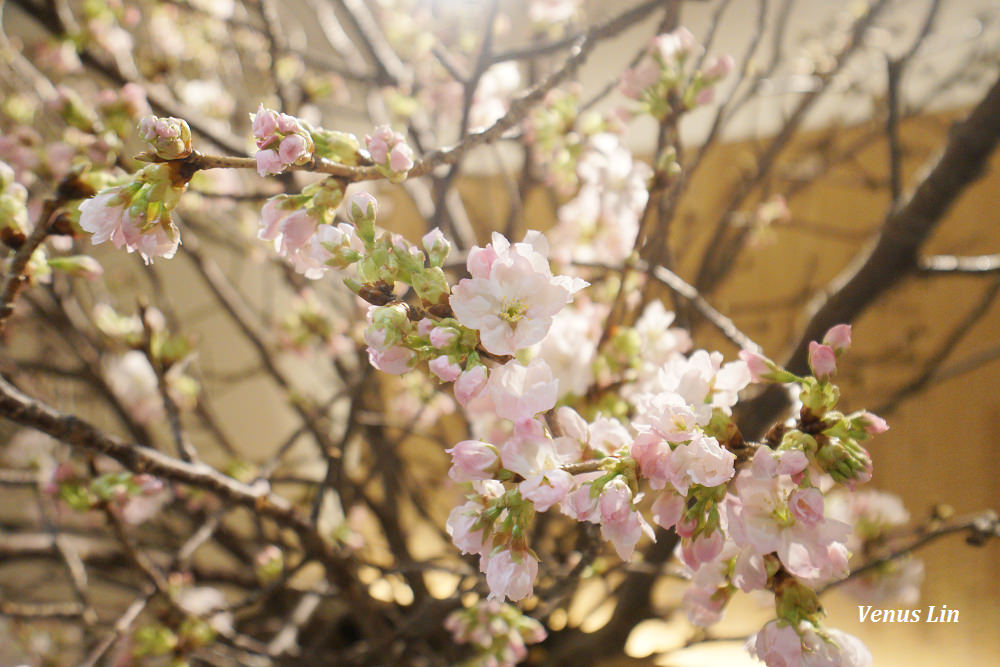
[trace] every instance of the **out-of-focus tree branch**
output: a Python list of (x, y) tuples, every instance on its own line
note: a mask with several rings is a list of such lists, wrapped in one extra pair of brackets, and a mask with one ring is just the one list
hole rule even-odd
[[(798, 338), (794, 350), (784, 359), (784, 366), (793, 373), (807, 373), (808, 342), (821, 339), (828, 329), (838, 323), (851, 322), (879, 297), (919, 268), (918, 251), (930, 234), (942, 221), (948, 210), (970, 184), (979, 177), (1000, 139), (1000, 79), (997, 79), (966, 119), (954, 126), (944, 149), (925, 169), (919, 182), (908, 195), (889, 211), (876, 240), (836, 277), (810, 304), (810, 320)], [(743, 404), (740, 413), (740, 422), (745, 434), (755, 438), (788, 407), (788, 395), (779, 387), (771, 386), (756, 398)]]

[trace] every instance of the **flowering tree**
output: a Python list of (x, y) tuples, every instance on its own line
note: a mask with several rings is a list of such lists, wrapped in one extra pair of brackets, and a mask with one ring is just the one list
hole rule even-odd
[[(870, 599), (913, 601), (923, 572), (913, 548), (956, 531), (981, 544), (999, 531), (995, 514), (936, 518), (914, 533), (897, 498), (864, 488), (877, 467), (865, 445), (889, 425), (871, 410), (843, 410), (836, 372), (852, 343), (851, 322), (892, 285), (920, 270), (996, 273), (998, 258), (921, 257), (922, 244), (985, 164), (1000, 137), (1000, 82), (976, 79), (974, 61), (962, 60), (977, 98), (923, 173), (904, 185), (899, 134), (904, 74), (933, 31), (940, 4), (932, 0), (908, 42), (885, 49), (889, 207), (876, 236), (813, 305), (788, 357), (775, 360), (710, 303), (756, 234), (790, 222), (795, 186), (776, 177), (779, 158), (829, 87), (850, 80), (848, 66), (891, 8), (881, 0), (834, 20), (826, 39), (812, 44), (809, 85), (732, 190), (688, 281), (677, 272), (691, 259), (675, 231), (694, 176), (725, 128), (782, 72), (785, 28), (796, 3), (755, 3), (758, 23), (742, 53), (731, 55), (713, 37), (735, 2), (712, 3), (707, 35), (696, 36), (680, 24), (692, 2), (646, 1), (588, 16), (579, 0), (532, 0), (519, 9), (506, 3), (310, 1), (52, 2), (10, 1), (0, 45), (9, 64), (0, 119), (0, 233), (6, 256), (0, 300), (3, 485), (13, 502), (31, 498), (0, 550), (0, 562), (43, 558), (58, 563), (57, 601), (44, 591), (0, 599), (0, 612), (28, 630), (5, 637), (0, 656), (14, 662), (101, 664), (589, 664), (621, 653), (630, 631), (644, 619), (684, 612), (692, 627), (686, 645), (734, 638), (767, 665), (870, 665), (872, 656), (860, 640), (825, 623), (820, 594), (841, 584)], [(250, 378), (262, 378), (268, 389), (243, 411), (285, 410), (294, 427), (282, 442), (235, 440), (213, 406), (217, 394)], [(602, 89), (590, 90), (578, 72), (595, 50), (637, 29), (650, 31), (626, 68)], [(710, 634), (732, 598), (746, 592), (769, 599), (774, 617), (749, 638)], [(507, 201), (501, 215), (482, 216), (461, 187), (464, 168), (496, 158)], [(221, 373), (198, 354), (220, 343), (245, 346), (250, 371)], [(567, 611), (581, 600), (614, 609), (597, 631), (585, 631)], [(653, 585), (672, 578), (685, 583), (677, 606), (657, 609)], [(226, 325), (202, 330), (188, 304), (205, 295)], [(710, 120), (699, 148), (683, 146), (681, 124), (698, 114)], [(894, 400), (925, 386), (951, 347), (945, 347)], [(648, 164), (632, 153), (624, 136), (651, 127)], [(995, 282), (949, 344), (986, 312), (1000, 285)], [(725, 338), (726, 352), (697, 347), (710, 326)], [(54, 628), (47, 650), (21, 640), (39, 627)], [(258, 298), (240, 274), (249, 268), (271, 297)], [(541, 191), (554, 204), (536, 213), (528, 199)], [(814, 169), (821, 171), (852, 156), (847, 149)]]

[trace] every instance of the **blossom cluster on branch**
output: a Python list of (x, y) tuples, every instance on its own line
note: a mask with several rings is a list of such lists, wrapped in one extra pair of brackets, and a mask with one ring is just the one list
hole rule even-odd
[[(531, 0), (526, 13), (535, 47), (498, 52), (493, 41), (511, 27), (494, 3), (480, 38), (416, 2), (340, 3), (330, 15), (317, 8), (317, 28), (331, 41), (357, 39), (368, 74), (347, 58), (328, 81), (304, 74), (317, 58), (283, 36), (275, 2), (260, 2), (244, 17), (228, 1), (155, 4), (150, 13), (120, 2), (85, 3), (75, 35), (39, 51), (39, 66), (71, 75), (91, 61), (120, 86), (89, 106), (69, 85), (45, 89), (46, 109), (67, 127), (62, 139), (46, 146), (25, 123), (0, 136), (0, 241), (6, 248), (0, 322), (24, 325), (22, 306), (65, 340), (77, 365), (68, 371), (49, 358), (34, 363), (40, 372), (85, 379), (136, 444), (107, 435), (91, 422), (28, 397), (36, 387), (0, 378), (1, 415), (73, 446), (23, 430), (0, 451), (4, 463), (30, 474), (42, 507), (109, 527), (116, 556), (142, 575), (141, 594), (91, 654), (95, 665), (115, 646), (117, 664), (184, 664), (216, 643), (267, 660), (299, 659), (298, 641), (322, 601), (336, 599), (338, 634), (327, 649), (345, 664), (377, 663), (381, 644), (404, 643), (423, 631), (428, 648), (487, 667), (544, 662), (546, 650), (581, 637), (553, 620), (571, 585), (614, 569), (665, 573), (664, 558), (643, 560), (662, 546), (687, 584), (679, 607), (699, 629), (716, 625), (739, 593), (768, 597), (774, 616), (744, 643), (748, 652), (773, 667), (870, 666), (873, 657), (859, 639), (826, 624), (819, 594), (838, 583), (867, 601), (916, 601), (924, 570), (917, 559), (886, 546), (910, 517), (895, 497), (862, 488), (876, 469), (867, 447), (889, 425), (872, 411), (843, 409), (836, 379), (852, 343), (851, 325), (826, 323), (808, 342), (802, 368), (777, 364), (668, 267), (673, 201), (691, 173), (678, 128), (688, 113), (717, 103), (732, 73), (745, 77), (753, 65), (713, 51), (677, 22), (673, 3), (641, 2), (577, 32), (581, 0)], [(200, 342), (171, 308), (156, 269), (182, 253), (257, 357), (247, 375), (265, 374), (300, 424), (270, 459), (251, 463), (216, 422), (198, 365)], [(205, 32), (234, 30), (245, 52), (266, 52), (277, 99), (244, 106), (221, 94), (212, 120), (148, 82), (175, 65), (222, 64), (175, 33), (172, 20), (189, 10), (206, 20)], [(531, 228), (512, 201), (507, 226), (478, 244), (453, 184), (462, 161), (478, 147), (513, 140), (524, 148), (522, 185), (542, 184), (552, 196), (552, 222), (545, 231)], [(620, 94), (616, 108), (598, 110), (572, 76), (596, 45), (655, 12), (669, 4), (659, 30), (603, 95)], [(281, 274), (296, 292), (277, 317), (257, 317), (199, 239)], [(134, 313), (99, 286), (80, 299), (75, 279), (100, 279), (105, 269), (86, 252), (104, 243), (138, 255), (161, 310), (141, 295)], [(368, 128), (351, 134), (310, 103), (350, 79), (370, 83)], [(795, 409), (756, 438), (742, 432), (739, 411), (771, 389), (794, 397)], [(288, 352), (337, 372), (338, 390), (325, 403), (304, 391), (278, 356)], [(412, 556), (403, 505), (435, 527), (449, 553), (424, 560)], [(75, 615), (94, 625), (80, 558), (54, 537), (49, 551), (64, 560), (76, 597)], [(697, 311), (743, 349), (734, 355), (695, 346), (690, 319)], [(792, 219), (783, 195), (770, 193), (743, 205), (760, 228)], [(191, 555), (216, 537), (242, 567), (219, 576)], [(659, 128), (649, 164), (631, 152), (624, 133), (640, 117)], [(426, 220), (413, 239), (401, 234), (392, 192), (405, 190)], [(191, 442), (194, 419), (221, 444), (230, 465), (213, 469)], [(394, 448), (393, 428), (418, 438), (436, 421), (447, 422), (412, 461)], [(306, 435), (319, 452), (306, 474), (283, 459)], [(276, 603), (288, 622), (244, 623), (243, 612)], [(429, 605), (427, 573), (456, 577), (454, 590)], [(445, 470), (449, 481), (429, 491), (437, 507), (406, 483)], [(255, 509), (252, 540), (227, 515), (229, 504)], [(123, 65), (132, 46), (149, 51), (150, 65), (134, 72)], [(212, 125), (220, 117), (239, 118), (246, 136), (229, 136)], [(565, 61), (549, 73), (537, 69), (538, 59), (566, 50)], [(666, 274), (677, 299), (672, 313), (655, 284)], [(28, 116), (14, 97), (0, 105), (0, 114)], [(251, 208), (234, 205), (248, 182), (255, 182)], [(178, 527), (160, 520), (172, 508), (191, 520)], [(157, 35), (149, 44), (132, 44), (131, 27)], [(165, 537), (163, 544), (137, 539), (142, 526)], [(249, 592), (236, 603), (223, 594), (226, 584)], [(434, 122), (446, 124), (452, 145), (444, 146)], [(450, 30), (458, 46), (451, 53), (440, 44)], [(308, 570), (313, 562), (325, 571), (319, 584)]]

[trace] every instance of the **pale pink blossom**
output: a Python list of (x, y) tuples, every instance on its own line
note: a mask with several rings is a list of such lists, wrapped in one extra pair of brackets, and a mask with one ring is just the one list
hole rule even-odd
[(526, 366), (515, 360), (493, 369), (489, 376), (488, 387), (496, 412), (500, 417), (514, 421), (529, 419), (554, 407), (558, 394), (558, 381), (553, 378), (551, 371), (543, 360), (536, 358)]
[(91, 243), (96, 245), (110, 240), (117, 248), (125, 247), (129, 253), (138, 251), (147, 264), (155, 257), (172, 258), (176, 252), (180, 239), (179, 231), (172, 221), (167, 218), (148, 226), (145, 217), (136, 218), (129, 206), (130, 202), (123, 202), (123, 187), (115, 187), (104, 191), (89, 199), (84, 200), (79, 206), (81, 228), (91, 234)]
[(556, 504), (563, 501), (573, 485), (572, 475), (564, 470), (554, 469), (533, 475), (522, 482), (518, 486), (521, 496), (525, 499), (531, 501), (538, 512), (545, 512)]
[(848, 524), (829, 518), (823, 518), (811, 526), (796, 517), (789, 505), (789, 496), (798, 488), (787, 475), (765, 480), (758, 479), (746, 471), (739, 475), (729, 487), (733, 495), (725, 504), (729, 536), (739, 545), (749, 547), (762, 556), (774, 552), (787, 570), (801, 579), (818, 583), (847, 573), (847, 550), (844, 544), (850, 531)]
[(470, 501), (451, 510), (445, 527), (448, 534), (457, 548), (464, 554), (478, 554), (484, 549), (484, 537), (482, 529), (476, 527), (482, 507), (476, 502)]
[(796, 475), (804, 470), (809, 465), (809, 460), (806, 454), (799, 450), (785, 450), (775, 451), (766, 446), (759, 447), (752, 460), (750, 470), (754, 477), (758, 479), (769, 479), (778, 475)]
[(600, 517), (600, 511), (598, 498), (592, 495), (590, 482), (599, 477), (601, 473), (587, 473), (574, 476), (576, 488), (569, 492), (561, 503), (561, 512), (577, 521), (585, 521), (598, 524)]
[(620, 558), (625, 561), (630, 558), (639, 539), (644, 532), (653, 540), (652, 529), (641, 515), (633, 508), (633, 494), (621, 477), (616, 477), (606, 484), (600, 495), (598, 507), (602, 536), (611, 542)]
[(690, 622), (694, 625), (700, 627), (708, 627), (719, 622), (722, 618), (725, 605), (729, 598), (725, 591), (713, 590), (708, 590), (696, 585), (691, 585), (685, 592), (682, 598), (681, 604)]
[(640, 433), (635, 439), (630, 449), (631, 456), (637, 461), (642, 476), (650, 481), (650, 486), (654, 489), (664, 489), (671, 476), (670, 460), (672, 452), (669, 444), (655, 433)]
[(573, 19), (582, 4), (582, 0), (531, 0), (529, 7), (529, 17), (532, 23), (540, 24), (561, 24)]
[(744, 349), (739, 352), (739, 356), (747, 365), (753, 383), (759, 383), (766, 382), (771, 371), (769, 364), (769, 360), (763, 355), (753, 350)]
[(635, 67), (626, 70), (622, 73), (619, 85), (619, 90), (622, 94), (631, 99), (640, 99), (645, 90), (656, 84), (659, 80), (661, 72), (661, 66), (651, 57), (643, 57)]
[(660, 34), (652, 39), (652, 49), (663, 61), (668, 62), (676, 58), (683, 58), (690, 54), (698, 52), (702, 49), (693, 34), (686, 28), (682, 26), (669, 33)]
[(284, 169), (284, 165), (277, 151), (272, 149), (263, 149), (256, 152), (255, 157), (258, 174), (262, 176), (281, 173)]
[(468, 251), (467, 262), (467, 268), (470, 274), (473, 278), (484, 279), (489, 279), (490, 275), (490, 270), (498, 255), (492, 244), (489, 244), (485, 247), (481, 247), (475, 246)]
[(679, 493), (686, 495), (690, 483), (711, 487), (719, 486), (731, 479), (735, 473), (735, 455), (722, 447), (714, 437), (699, 434), (688, 443), (679, 446), (671, 453), (670, 470), (670, 480)]
[(391, 170), (397, 172), (405, 172), (410, 170), (414, 165), (412, 148), (408, 145), (404, 143), (400, 143), (393, 147), (389, 155), (389, 165)]
[(796, 490), (790, 494), (788, 502), (790, 510), (795, 517), (807, 526), (816, 526), (824, 517), (824, 502), (822, 493), (816, 488), (810, 487)]
[(890, 429), (886, 420), (873, 413), (865, 411), (861, 416), (860, 420), (864, 428), (869, 435), (877, 435), (885, 432)]
[(452, 456), (452, 465), (449, 471), (449, 476), (457, 482), (490, 479), (499, 466), (500, 460), (498, 451), (492, 444), (475, 440), (466, 440), (458, 443), (451, 449), (445, 450)]
[(396, 375), (402, 374), (410, 370), (414, 362), (414, 353), (410, 350), (401, 346), (393, 346), (383, 351), (379, 351), (369, 347), (368, 352), (369, 360), (372, 366), (383, 372)]
[(713, 81), (721, 79), (727, 76), (735, 68), (735, 59), (729, 54), (724, 54), (720, 56), (711, 56), (706, 61), (702, 72), (705, 78)]
[(703, 533), (689, 539), (682, 539), (681, 544), (681, 557), (684, 564), (693, 569), (697, 569), (704, 564), (714, 560), (722, 553), (724, 542), (722, 533), (717, 529), (707, 535)]
[(363, 218), (369, 218), (373, 220), (377, 217), (378, 211), (378, 203), (375, 197), (371, 193), (364, 191), (357, 191), (348, 196), (344, 205), (348, 219), (355, 224), (359, 224)]
[(454, 389), (455, 398), (461, 405), (465, 406), (471, 401), (476, 398), (482, 393), (487, 384), (487, 370), (485, 366), (479, 365), (463, 372), (455, 382)]
[(651, 514), (654, 522), (658, 525), (665, 529), (673, 528), (681, 518), (684, 512), (686, 504), (684, 497), (670, 490), (668, 490), (658, 495), (651, 508)]
[(522, 496), (533, 502), (537, 511), (546, 511), (565, 497), (573, 485), (573, 477), (561, 467), (579, 458), (579, 445), (569, 438), (549, 438), (537, 420), (523, 420), (517, 423), (514, 435), (501, 447), (501, 455), (504, 468), (520, 475), (525, 479), (518, 485)]
[(546, 361), (559, 381), (560, 394), (564, 396), (569, 394), (583, 397), (594, 382), (594, 365), (597, 355), (597, 346), (602, 330), (602, 324), (607, 312), (607, 307), (584, 300), (580, 300), (555, 314), (548, 332), (537, 347), (538, 356)]
[[(588, 283), (563, 276), (553, 277), (545, 255), (539, 252), (529, 243), (509, 244), (500, 234), (495, 234), (492, 246), (497, 256), (489, 265), (489, 276), (461, 280), (453, 289), (450, 302), (457, 319), (465, 326), (479, 330), (482, 343), (486, 350), (495, 354), (513, 354), (518, 350), (542, 341), (549, 328), (554, 315), (571, 299), (573, 294)], [(474, 267), (481, 272), (483, 255), (479, 253), (469, 259), (470, 274)]]
[(295, 164), (301, 161), (303, 157), (308, 155), (308, 145), (305, 139), (300, 135), (294, 134), (288, 136), (281, 140), (278, 149), (278, 155), (282, 163), (287, 164)]
[(304, 164), (312, 158), (314, 144), (310, 132), (295, 117), (264, 108), (262, 103), (252, 118), (252, 128), (258, 149), (255, 155), (258, 173), (262, 176), (281, 173), (291, 166)]
[(488, 557), (483, 557), (486, 561), (485, 569), (487, 582), (490, 591), (489, 598), (499, 600), (508, 599), (512, 601), (518, 601), (531, 595), (533, 591), (533, 584), (538, 572), (538, 562), (529, 552), (522, 552), (515, 555), (510, 550), (503, 550)]
[(802, 667), (802, 645), (799, 635), (793, 627), (782, 622), (776, 621), (769, 621), (764, 628), (749, 639), (747, 643), (747, 649), (750, 653), (764, 662), (770, 667)]
[(395, 131), (388, 125), (377, 126), (372, 134), (365, 137), (366, 145), (373, 162), (383, 168), (388, 168), (392, 173), (403, 174), (413, 167), (413, 150), (405, 141), (405, 137), (400, 133)]

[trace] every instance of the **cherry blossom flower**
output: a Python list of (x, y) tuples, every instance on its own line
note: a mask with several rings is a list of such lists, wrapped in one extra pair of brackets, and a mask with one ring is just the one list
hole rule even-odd
[(488, 387), (497, 414), (501, 417), (515, 422), (531, 418), (554, 407), (558, 393), (558, 381), (553, 378), (551, 370), (543, 360), (536, 358), (526, 366), (515, 360), (493, 369), (489, 376)]
[[(730, 488), (736, 495), (725, 504), (729, 534), (737, 544), (750, 547), (758, 554), (776, 553), (787, 570), (801, 579), (817, 582), (845, 575), (848, 570), (848, 552), (844, 543), (850, 531), (848, 524), (829, 518), (824, 518), (811, 525), (799, 519), (788, 505), (790, 494), (797, 488), (788, 476), (782, 476), (763, 481), (744, 471), (735, 480)], [(811, 521), (814, 517), (815, 506), (801, 511)]]
[(524, 420), (517, 424), (514, 435), (501, 447), (501, 455), (504, 468), (520, 475), (525, 479), (518, 485), (522, 497), (533, 502), (536, 510), (543, 512), (564, 499), (574, 483), (572, 476), (562, 469), (563, 465), (574, 462), (579, 459), (579, 446), (569, 438), (548, 438), (539, 422), (535, 420)]
[(533, 584), (538, 572), (538, 562), (536, 558), (526, 551), (517, 553), (507, 550), (502, 550), (490, 556), (484, 556), (486, 578), (490, 591), (489, 598), (496, 600), (508, 599), (512, 601), (518, 601), (531, 595), (533, 591)]
[(90, 240), (95, 246), (108, 240), (118, 248), (125, 247), (128, 252), (139, 252), (147, 264), (155, 257), (172, 258), (180, 242), (179, 231), (167, 215), (151, 222), (147, 220), (144, 213), (136, 215), (132, 204), (131, 191), (122, 186), (103, 191), (92, 198), (83, 201), (79, 206), (81, 228), (92, 235)]
[(500, 234), (494, 234), (492, 246), (469, 255), (468, 268), (474, 278), (461, 280), (453, 289), (450, 302), (457, 319), (465, 326), (479, 330), (484, 349), (495, 354), (510, 354), (541, 341), (550, 327), (553, 317), (571, 298), (574, 293), (587, 285), (584, 281), (563, 276), (553, 277), (545, 253), (538, 251), (535, 246), (548, 250), (540, 235), (531, 236), (531, 241), (510, 245)]

